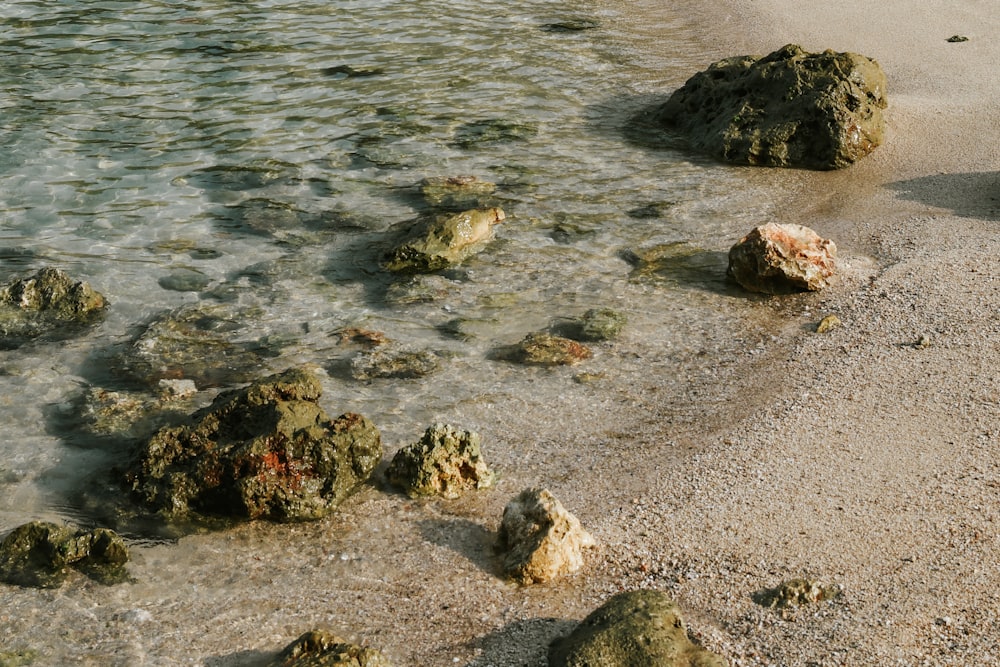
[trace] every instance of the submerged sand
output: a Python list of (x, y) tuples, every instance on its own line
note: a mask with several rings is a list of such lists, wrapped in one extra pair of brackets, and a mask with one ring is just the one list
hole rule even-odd
[[(104, 658), (72, 664), (258, 666), (306, 629), (323, 626), (384, 650), (398, 665), (544, 666), (546, 644), (617, 591), (645, 586), (668, 591), (681, 606), (693, 635), (735, 665), (982, 665), (1000, 661), (1000, 498), (1000, 141), (1000, 17), (989, 2), (843, 2), (732, 0), (693, 15), (720, 56), (766, 52), (793, 41), (808, 49), (854, 50), (878, 59), (890, 79), (888, 143), (853, 168), (833, 173), (747, 169), (755, 188), (773, 201), (773, 220), (807, 225), (838, 242), (842, 279), (823, 293), (739, 303), (736, 316), (769, 323), (727, 355), (698, 361), (647, 360), (648, 371), (613, 397), (572, 415), (554, 403), (544, 424), (531, 401), (470, 405), (466, 421), (490, 427), (483, 447), (502, 475), (496, 489), (456, 501), (412, 501), (373, 487), (352, 498), (343, 512), (326, 521), (290, 526), (259, 524), (135, 549), (134, 584), (110, 589), (93, 585), (23, 597), (0, 617), (15, 636), (38, 637), (40, 627), (53, 627), (51, 642), (94, 647)], [(500, 579), (492, 546), (504, 503), (527, 485), (545, 484), (600, 542), (581, 574), (552, 584), (519, 588)], [(795, 576), (841, 585), (840, 598), (783, 613), (755, 605), (751, 595)], [(826, 334), (815, 334), (815, 324), (834, 313), (844, 324)], [(642, 355), (642, 341), (625, 340), (629, 355)], [(967, 35), (968, 42), (946, 42), (954, 34)], [(685, 380), (678, 391), (666, 376)]]

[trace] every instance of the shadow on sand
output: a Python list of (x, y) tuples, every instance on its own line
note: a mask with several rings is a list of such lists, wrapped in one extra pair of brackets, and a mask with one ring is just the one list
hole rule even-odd
[(949, 209), (959, 216), (1000, 222), (1000, 171), (991, 171), (927, 176), (891, 183), (886, 187), (898, 193), (901, 198), (935, 207)]

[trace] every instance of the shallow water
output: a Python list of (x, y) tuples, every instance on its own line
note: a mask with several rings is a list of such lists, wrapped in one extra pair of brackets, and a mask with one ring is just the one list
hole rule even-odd
[[(324, 403), (330, 412), (359, 411), (379, 424), (390, 452), (439, 419), (485, 432), (487, 449), (510, 479), (557, 482), (571, 472), (548, 469), (537, 453), (609, 430), (608, 418), (637, 419), (650, 387), (682, 396), (690, 373), (711, 373), (767, 338), (777, 325), (726, 284), (724, 252), (732, 242), (769, 213), (770, 204), (742, 171), (637, 140), (627, 121), (712, 59), (692, 28), (691, 9), (577, 3), (407, 2), (369, 0), (349, 2), (12, 2), (0, 20), (0, 214), (0, 278), (4, 283), (50, 264), (89, 282), (112, 301), (107, 319), (83, 337), (0, 351), (0, 421), (4, 426), (0, 487), (0, 534), (30, 519), (88, 521), (72, 499), (75, 488), (120, 460), (61, 425), (83, 389), (125, 387), (113, 370), (121, 351), (151, 319), (171, 309), (199, 304), (215, 309), (231, 341), (266, 348), (252, 374), (313, 362), (326, 371)], [(508, 213), (494, 244), (453, 271), (410, 281), (390, 279), (377, 263), (396, 226), (427, 210), (416, 185), (429, 176), (473, 175), (499, 185), (493, 202)], [(519, 367), (495, 358), (494, 350), (594, 307), (612, 307), (630, 318), (623, 340), (597, 345), (594, 359), (581, 366), (551, 370)], [(383, 332), (401, 349), (434, 351), (441, 370), (420, 380), (356, 380), (350, 372), (354, 350), (335, 333), (348, 325)], [(162, 544), (144, 567), (164, 574), (163, 582), (143, 582), (141, 594), (163, 597), (181, 572)], [(60, 648), (63, 659), (98, 660), (119, 649), (106, 642)], [(638, 271), (629, 259), (656, 247), (686, 249), (671, 260)], [(169, 656), (170, 644), (121, 664)], [(178, 550), (179, 569), (202, 559)], [(224, 378), (200, 386), (207, 400)], [(651, 47), (649, 34), (672, 36)]]

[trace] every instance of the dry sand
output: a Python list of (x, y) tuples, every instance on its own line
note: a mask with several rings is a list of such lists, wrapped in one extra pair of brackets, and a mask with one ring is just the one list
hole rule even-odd
[[(1000, 17), (991, 0), (913, 2), (736, 0), (697, 10), (706, 41), (717, 40), (718, 56), (767, 52), (793, 41), (814, 49), (854, 50), (879, 59), (891, 82), (888, 143), (851, 169), (833, 173), (747, 169), (755, 187), (772, 199), (775, 219), (808, 225), (839, 243), (843, 280), (821, 293), (738, 304), (738, 316), (768, 322), (767, 335), (750, 335), (729, 354), (682, 362), (648, 359), (648, 373), (616, 396), (575, 415), (554, 404), (550, 421), (535, 425), (538, 407), (472, 405), (466, 419), (490, 426), (487, 457), (504, 473), (496, 490), (453, 502), (411, 502), (375, 488), (362, 492), (331, 520), (294, 526), (255, 525), (136, 549), (135, 585), (107, 588), (89, 585), (19, 597), (18, 608), (0, 610), (14, 636), (37, 637), (40, 628), (53, 627), (51, 642), (93, 647), (104, 659), (73, 659), (64, 664), (258, 666), (305, 629), (321, 625), (385, 650), (398, 665), (545, 666), (545, 646), (616, 591), (645, 586), (666, 590), (681, 604), (692, 633), (735, 665), (985, 665), (1000, 661), (1000, 455), (1000, 113)], [(600, 541), (582, 574), (551, 584), (518, 589), (499, 578), (491, 545), (505, 500), (533, 483), (545, 483)], [(792, 577), (810, 577), (844, 587), (839, 599), (782, 613), (755, 605), (750, 595)], [(826, 314), (838, 314), (844, 325), (824, 335), (813, 331)], [(639, 360), (642, 341), (624, 343)], [(947, 43), (952, 34), (967, 35), (969, 42)]]

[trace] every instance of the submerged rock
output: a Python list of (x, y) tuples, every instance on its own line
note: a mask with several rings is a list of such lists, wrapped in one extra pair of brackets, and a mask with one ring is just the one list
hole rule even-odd
[(61, 270), (49, 267), (41, 269), (31, 277), (14, 281), (0, 289), (0, 349), (13, 349), (30, 340), (38, 338), (57, 340), (69, 337), (98, 321), (103, 315), (107, 306), (106, 299), (84, 282), (76, 282)]
[(397, 349), (376, 348), (361, 353), (351, 361), (351, 374), (355, 379), (364, 380), (379, 378), (414, 379), (424, 377), (437, 371), (440, 366), (440, 358), (434, 352)]
[(496, 189), (496, 183), (481, 180), (474, 176), (457, 176), (455, 177), (433, 177), (425, 179), (420, 186), (421, 193), (430, 207), (445, 210), (461, 211), (485, 207)]
[(455, 134), (455, 143), (462, 148), (473, 148), (484, 145), (498, 144), (529, 140), (537, 135), (538, 129), (534, 123), (511, 121), (500, 119), (487, 120), (470, 122), (459, 127)]
[(326, 631), (314, 630), (305, 633), (285, 648), (267, 667), (391, 667), (391, 663), (377, 650), (357, 645)]
[(596, 545), (594, 539), (547, 489), (527, 489), (508, 503), (504, 510), (498, 537), (497, 547), (503, 554), (503, 569), (506, 575), (523, 584), (542, 583), (575, 572), (583, 566), (583, 549)]
[(612, 340), (618, 337), (627, 323), (627, 316), (617, 311), (606, 308), (595, 308), (587, 310), (581, 317), (570, 321), (558, 327), (559, 331), (563, 333), (568, 337), (578, 341), (597, 342)]
[(886, 106), (886, 78), (877, 62), (862, 55), (829, 51), (809, 53), (794, 45), (788, 45), (766, 56), (738, 56), (719, 61), (689, 79), (657, 112), (658, 121), (687, 138), (695, 148), (730, 161), (755, 165), (833, 169), (846, 167), (871, 152), (882, 143), (884, 134), (883, 110)]
[(393, 458), (386, 472), (387, 480), (412, 497), (435, 495), (450, 499), (457, 498), (466, 491), (490, 487), (494, 480), (494, 475), (487, 466), (481, 455), (481, 438), (478, 433), (459, 430), (450, 425), (436, 423), (426, 430), (420, 441), (399, 450)]
[(0, 546), (0, 580), (16, 585), (45, 588), (59, 587), (69, 575), (71, 567), (104, 584), (120, 583), (129, 579), (124, 567), (129, 559), (129, 552), (121, 537), (111, 530), (100, 528), (88, 531), (77, 531), (51, 523), (39, 521), (21, 525), (8, 535)]
[(469, 210), (451, 215), (435, 217), (418, 226), (418, 234), (385, 255), (384, 264), (389, 271), (400, 273), (422, 273), (438, 271), (460, 263), (468, 257), (483, 250), (494, 237), (494, 226), (505, 219), (505, 213), (499, 208)]
[(728, 274), (747, 290), (771, 294), (786, 294), (802, 290), (816, 291), (826, 287), (835, 270), (836, 245), (832, 241), (823, 239), (812, 230), (800, 225), (783, 225), (768, 223), (753, 230), (730, 249)]
[(560, 336), (542, 332), (536, 332), (528, 335), (513, 347), (502, 351), (501, 355), (511, 361), (528, 365), (549, 366), (572, 365), (590, 358), (592, 354), (590, 348), (574, 340)]
[(792, 579), (781, 583), (778, 587), (759, 591), (753, 595), (754, 602), (762, 606), (772, 608), (787, 608), (837, 598), (843, 590), (838, 584), (828, 585), (816, 581), (805, 579)]
[(723, 658), (696, 644), (689, 638), (685, 624), (675, 603), (663, 592), (651, 590), (640, 590), (617, 594), (583, 620), (571, 634), (552, 643), (548, 656), (549, 666), (555, 667), (725, 667), (727, 663)]
[(168, 520), (180, 520), (205, 515), (285, 521), (317, 519), (329, 514), (368, 477), (383, 457), (379, 431), (367, 418), (350, 412), (331, 421), (318, 403), (322, 388), (315, 375), (304, 369), (292, 369), (257, 381), (247, 387), (219, 394), (210, 406), (193, 413), (190, 425), (160, 429), (148, 442), (126, 478), (137, 496)]

